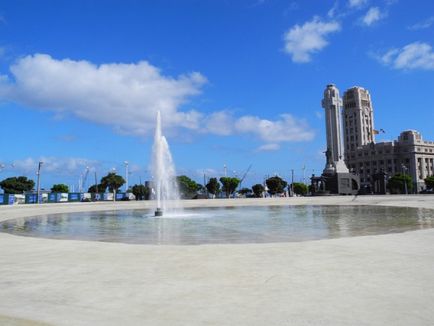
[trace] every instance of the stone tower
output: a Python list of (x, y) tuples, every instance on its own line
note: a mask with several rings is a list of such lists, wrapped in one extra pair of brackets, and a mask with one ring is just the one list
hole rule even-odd
[(375, 137), (373, 117), (373, 111), (371, 99), (369, 91), (361, 87), (356, 87), (356, 86), (349, 89), (344, 93), (343, 102), (343, 113), (344, 142), (345, 146), (346, 159), (347, 161), (357, 148), (368, 144), (375, 143)]
[(341, 114), (342, 100), (339, 95), (339, 90), (334, 84), (328, 84), (324, 92), (324, 96), (322, 102), (322, 106), (325, 110), (326, 133), (327, 145), (327, 149), (326, 153), (327, 159), (326, 166), (324, 170), (324, 174), (345, 173), (349, 172), (343, 160), (344, 153), (341, 134)]

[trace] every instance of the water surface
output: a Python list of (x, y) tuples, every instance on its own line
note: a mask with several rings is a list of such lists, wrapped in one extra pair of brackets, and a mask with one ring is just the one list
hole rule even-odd
[(426, 209), (371, 206), (268, 206), (266, 207), (246, 207), (200, 208), (185, 209), (180, 213), (166, 216), (162, 218), (153, 218), (151, 210), (129, 210), (59, 214), (12, 220), (1, 223), (0, 231), (25, 236), (59, 239), (70, 239), (143, 244), (169, 244), (174, 245), (240, 243), (262, 243), (304, 241), (310, 240), (393, 233), (434, 227), (434, 211)]

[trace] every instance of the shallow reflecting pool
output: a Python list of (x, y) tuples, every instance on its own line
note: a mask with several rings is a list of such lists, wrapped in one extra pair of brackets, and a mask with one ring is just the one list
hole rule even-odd
[(299, 241), (401, 232), (434, 227), (434, 211), (426, 209), (371, 206), (270, 206), (260, 207), (194, 208), (160, 218), (153, 218), (151, 210), (130, 210), (76, 213), (49, 215), (23, 219), (12, 220), (1, 223), (0, 231), (18, 235), (59, 239), (68, 239), (147, 244), (170, 244), (177, 245), (231, 243), (262, 243)]

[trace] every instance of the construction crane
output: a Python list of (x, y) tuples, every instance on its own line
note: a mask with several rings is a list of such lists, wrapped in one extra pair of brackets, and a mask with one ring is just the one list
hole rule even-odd
[(86, 183), (89, 172), (89, 167), (86, 167), (85, 173), (83, 178), (81, 182), (81, 192), (82, 192), (85, 190), (83, 189), (86, 185)]
[(239, 189), (241, 189), (242, 183), (246, 177), (248, 173), (252, 167), (252, 165), (251, 163), (245, 172), (240, 180), (239, 187)]

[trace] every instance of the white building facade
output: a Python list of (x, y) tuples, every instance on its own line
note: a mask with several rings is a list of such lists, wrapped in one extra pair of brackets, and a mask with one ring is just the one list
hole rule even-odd
[(414, 184), (414, 189), (419, 192), (425, 188), (424, 178), (434, 175), (434, 142), (423, 140), (422, 135), (415, 130), (407, 130), (402, 132), (396, 141), (390, 142), (375, 143), (375, 134), (378, 133), (374, 128), (373, 109), (370, 95), (368, 91), (360, 87), (354, 87), (349, 89), (344, 93), (342, 114), (343, 118), (343, 133), (345, 152), (345, 161), (349, 169), (359, 175), (362, 188), (371, 187), (374, 173), (385, 172), (389, 177), (399, 173), (404, 173), (408, 174), (412, 177)]

